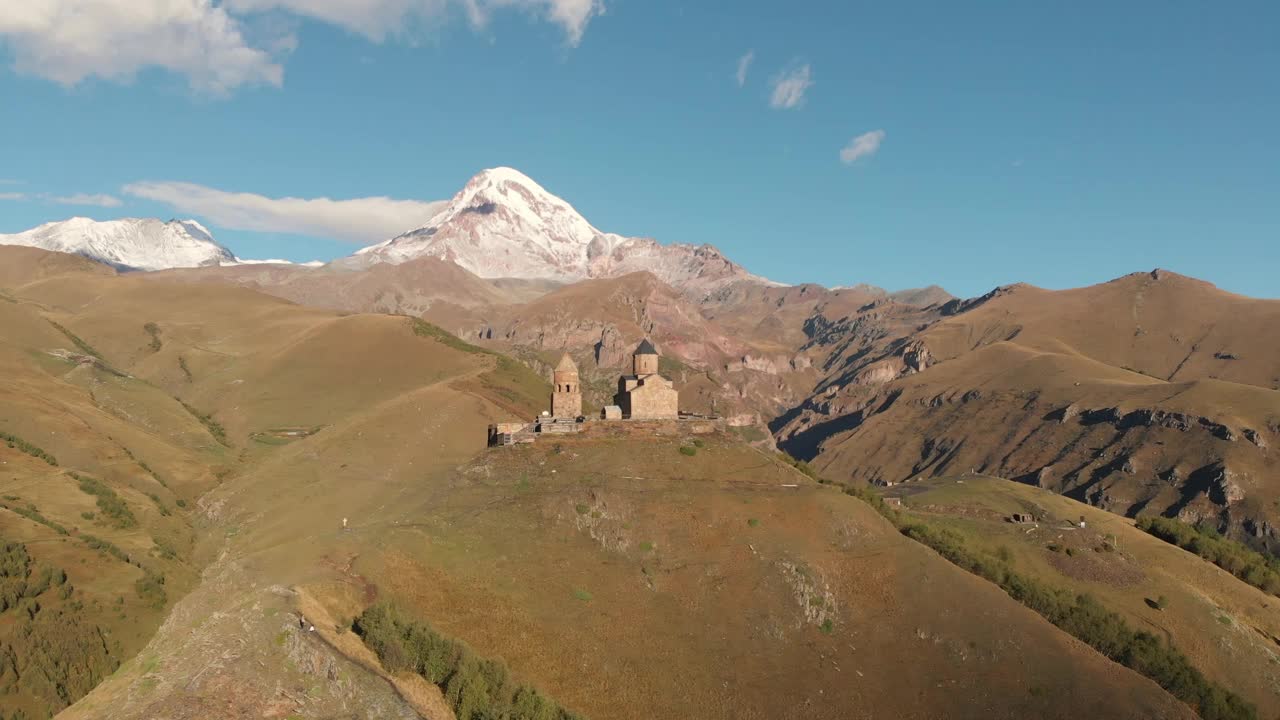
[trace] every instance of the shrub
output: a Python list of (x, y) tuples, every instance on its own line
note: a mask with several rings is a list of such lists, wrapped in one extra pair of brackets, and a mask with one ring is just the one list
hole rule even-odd
[(785, 453), (780, 452), (778, 455), (779, 459), (791, 466), (812, 479), (827, 485), (829, 482), (819, 477), (818, 473), (806, 462), (797, 459)]
[(65, 327), (56, 322), (49, 320), (48, 322), (72, 342), (83, 353), (99, 360), (104, 360), (103, 356), (95, 349), (82, 339), (77, 336)]
[(691, 457), (697, 455), (697, 450), (695, 447), (685, 446), (681, 446), (678, 451), (683, 455)]
[(136, 564), (128, 555), (117, 546), (110, 542), (82, 532), (79, 536), (82, 541), (91, 549), (100, 551), (112, 556), (126, 563), (132, 564)]
[(227, 447), (230, 447), (224, 428), (210, 415), (202, 413), (180, 399), (176, 398), (186, 411), (197, 419), (210, 433), (219, 443)]
[(69, 535), (69, 531), (63, 526), (56, 522), (49, 520), (39, 513), (34, 505), (30, 505), (26, 507), (10, 505), (5, 503), (0, 503), (0, 506), (32, 521), (50, 528), (60, 535)]
[(1156, 537), (1194, 553), (1220, 567), (1245, 582), (1273, 595), (1280, 596), (1280, 558), (1257, 552), (1240, 543), (1225, 538), (1213, 528), (1203, 525), (1193, 526), (1171, 518), (1159, 517), (1144, 517), (1137, 522), (1138, 528)]
[(126, 502), (113, 490), (100, 481), (88, 476), (83, 476), (71, 471), (70, 476), (78, 481), (80, 490), (87, 494), (95, 496), (98, 509), (116, 528), (125, 529), (136, 526), (137, 522)]
[(56, 458), (39, 447), (27, 442), (16, 436), (8, 433), (0, 432), (0, 441), (4, 441), (10, 449), (16, 449), (29, 455), (45, 461), (49, 465), (54, 466), (58, 465)]
[(138, 596), (153, 608), (159, 609), (165, 606), (167, 597), (164, 586), (165, 578), (163, 574), (156, 573), (145, 568), (143, 577), (135, 582), (135, 590)]
[(151, 337), (148, 346), (153, 352), (158, 352), (162, 347), (162, 342), (160, 338), (160, 331), (158, 325), (153, 322), (149, 322), (143, 325), (144, 331)]
[(148, 496), (157, 507), (162, 516), (169, 516), (170, 512), (156, 493), (148, 493)]
[(515, 685), (505, 664), (498, 660), (477, 657), (462, 643), (439, 634), (426, 624), (404, 620), (387, 604), (378, 604), (369, 608), (353, 622), (352, 628), (377, 655), (388, 670), (409, 670), (417, 673), (440, 688), (458, 720), (487, 720), (497, 718), (508, 720), (582, 720), (578, 716), (566, 710), (531, 686)]

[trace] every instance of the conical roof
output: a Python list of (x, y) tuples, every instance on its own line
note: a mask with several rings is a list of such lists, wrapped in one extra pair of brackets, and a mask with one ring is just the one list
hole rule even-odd
[(564, 352), (555, 369), (557, 371), (568, 371), (577, 372), (578, 370), (576, 364), (568, 353)]
[(648, 338), (645, 338), (635, 350), (634, 355), (658, 355), (657, 351)]

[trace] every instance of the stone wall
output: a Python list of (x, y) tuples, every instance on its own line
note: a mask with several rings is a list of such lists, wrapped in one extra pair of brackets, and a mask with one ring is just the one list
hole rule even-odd
[(667, 418), (674, 419), (678, 417), (678, 393), (669, 382), (657, 376), (650, 376), (643, 379), (641, 385), (627, 393), (629, 399), (628, 404), (629, 417), (635, 419), (658, 419)]
[(573, 391), (557, 391), (552, 394), (551, 413), (553, 417), (568, 418), (575, 418), (582, 415), (582, 408), (583, 402), (581, 393), (577, 385), (572, 385)]

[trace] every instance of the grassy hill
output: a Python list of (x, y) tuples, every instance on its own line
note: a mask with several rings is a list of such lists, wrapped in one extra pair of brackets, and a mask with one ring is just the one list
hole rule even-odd
[(871, 715), (981, 717), (1065, 717), (1083, 706), (1099, 717), (1179, 717), (1187, 713), (1147, 681), (1104, 660), (991, 588), (902, 537), (867, 507), (726, 436), (621, 434), (580, 437), (485, 452), (470, 462), (405, 488), (375, 523), (361, 524), (343, 537), (334, 557), (359, 584), (335, 582), (307, 586), (335, 617), (350, 618), (375, 597), (467, 644), (481, 657), (502, 658), (516, 677), (587, 717), (848, 717), (851, 709)]
[[(1093, 597), (1103, 606), (1121, 615), (1134, 628), (1148, 631), (1168, 640), (1210, 679), (1235, 692), (1257, 706), (1260, 717), (1275, 717), (1280, 711), (1280, 599), (1247, 584), (1198, 557), (1137, 529), (1131, 521), (1041, 489), (992, 477), (972, 476), (940, 478), (889, 487), (885, 494), (900, 499), (907, 516), (923, 519), (936, 528), (956, 533), (975, 553), (1005, 560), (1015, 571), (1050, 586)], [(1024, 524), (1008, 521), (1015, 513), (1035, 516), (1036, 522)]]

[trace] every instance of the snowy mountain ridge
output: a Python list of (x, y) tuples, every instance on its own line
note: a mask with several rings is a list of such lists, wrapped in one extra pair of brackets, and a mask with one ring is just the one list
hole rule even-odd
[(164, 221), (154, 218), (128, 218), (106, 221), (98, 221), (85, 217), (74, 217), (66, 220), (51, 222), (16, 234), (0, 234), (0, 245), (15, 245), (80, 255), (122, 270), (156, 271), (166, 269), (246, 265), (298, 265), (317, 268), (325, 263), (317, 261), (298, 263), (281, 259), (241, 259), (217, 242), (210, 231), (194, 219)]
[(708, 289), (739, 280), (769, 282), (751, 274), (708, 245), (662, 244), (648, 238), (631, 238), (598, 230), (570, 205), (516, 169), (502, 167), (485, 170), (474, 176), (426, 226), (360, 250), (343, 264), (401, 263), (418, 257), (433, 256), (449, 260), (483, 278), (549, 279), (564, 282), (615, 276), (638, 271), (649, 271), (669, 284), (691, 290)]
[(134, 270), (156, 270), (237, 263), (231, 251), (216, 242), (209, 231), (196, 220), (172, 220), (167, 222), (153, 218), (130, 218), (106, 221), (97, 221), (84, 217), (74, 217), (67, 220), (51, 222), (17, 234), (0, 234), (0, 245), (18, 245), (80, 255), (121, 269)]

